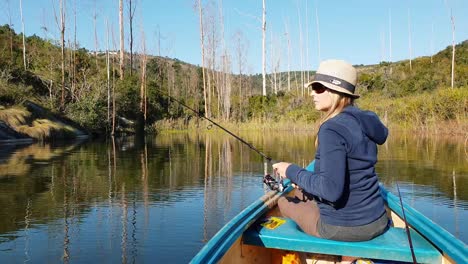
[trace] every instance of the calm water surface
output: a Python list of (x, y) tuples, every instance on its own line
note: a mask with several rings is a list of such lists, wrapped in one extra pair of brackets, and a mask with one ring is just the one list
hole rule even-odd
[[(218, 132), (197, 134), (193, 133), (163, 134), (138, 141), (132, 138), (120, 138), (113, 141), (89, 141), (18, 146), (0, 144), (0, 263), (187, 263), (207, 241), (229, 220), (265, 192), (260, 180), (266, 168), (260, 156), (228, 135)], [(468, 243), (468, 230), (462, 227), (468, 218), (468, 153), (463, 138), (419, 137), (404, 135), (392, 135), (388, 143), (380, 148), (377, 170), (384, 185), (395, 193), (395, 182), (399, 183), (404, 200), (463, 241)], [(248, 141), (276, 160), (290, 161), (305, 166), (314, 156), (312, 133), (266, 133), (239, 133)]]

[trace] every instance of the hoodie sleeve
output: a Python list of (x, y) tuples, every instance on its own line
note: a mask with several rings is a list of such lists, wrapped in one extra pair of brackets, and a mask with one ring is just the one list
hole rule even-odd
[(310, 172), (294, 164), (288, 167), (286, 171), (286, 176), (291, 179), (291, 181), (297, 184), (307, 192), (327, 200), (331, 202), (335, 202), (339, 200), (343, 193), (345, 181), (346, 169), (346, 144), (344, 138), (336, 132), (327, 126), (323, 126), (319, 132), (319, 145), (320, 168), (318, 172)]

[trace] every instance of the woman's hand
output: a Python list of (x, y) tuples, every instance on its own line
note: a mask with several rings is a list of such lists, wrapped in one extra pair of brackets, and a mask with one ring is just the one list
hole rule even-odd
[(283, 178), (287, 178), (286, 173), (287, 168), (292, 164), (290, 163), (284, 162), (280, 162), (272, 165), (273, 169), (273, 173), (276, 175), (278, 175)]

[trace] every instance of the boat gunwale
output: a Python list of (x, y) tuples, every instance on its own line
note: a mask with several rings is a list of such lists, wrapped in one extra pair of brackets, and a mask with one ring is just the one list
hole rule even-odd
[[(403, 201), (403, 205), (406, 217), (407, 224), (420, 234), (444, 254), (451, 258), (455, 263), (468, 263), (468, 250), (466, 244), (465, 244), (446, 230)], [(380, 185), (381, 194), (390, 210), (403, 219), (402, 208), (398, 197), (389, 191), (382, 185)]]
[(224, 255), (234, 243), (252, 223), (259, 219), (264, 213), (268, 211), (283, 194), (287, 193), (293, 189), (291, 185), (288, 185), (282, 192), (276, 191), (270, 191), (254, 202), (243, 210), (221, 228), (204, 246), (190, 262), (191, 263), (217, 263)]

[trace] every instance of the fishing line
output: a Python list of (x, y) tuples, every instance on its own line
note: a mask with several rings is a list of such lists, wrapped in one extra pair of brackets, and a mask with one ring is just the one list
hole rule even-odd
[(398, 182), (394, 182), (396, 183), (396, 185), (399, 197), (401, 207), (402, 211), (403, 219), (404, 219), (405, 227), (409, 243), (413, 261), (414, 264), (417, 264), (416, 257), (414, 251), (411, 237), (410, 232), (407, 221), (404, 209), (404, 207), (400, 191), (399, 187)]
[[(206, 128), (211, 130), (212, 124), (218, 127), (249, 147), (260, 155), (270, 163), (272, 163), (272, 158), (268, 156), (243, 139), (227, 129), (217, 123), (200, 112), (187, 105), (179, 100), (164, 92), (160, 90), (156, 89), (156, 91), (165, 96), (171, 100), (176, 102), (184, 107), (188, 109), (197, 115), (197, 117), (204, 119), (212, 123)], [(263, 183), (267, 185), (271, 190), (277, 190), (281, 192), (284, 190), (283, 180), (280, 178), (279, 182), (270, 175), (267, 174), (263, 176)]]
[[(272, 162), (272, 158), (268, 156), (256, 148), (251, 144), (247, 142), (243, 139), (227, 129), (217, 123), (200, 112), (187, 105), (179, 100), (164, 92), (160, 90), (155, 90), (158, 92), (172, 100), (176, 102), (193, 112), (200, 118), (202, 118), (210, 122), (214, 125), (218, 127), (226, 132), (232, 136), (246, 145), (251, 149), (258, 153), (260, 155), (270, 163)], [(211, 129), (211, 124), (207, 129)]]

